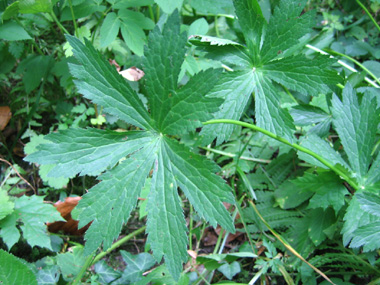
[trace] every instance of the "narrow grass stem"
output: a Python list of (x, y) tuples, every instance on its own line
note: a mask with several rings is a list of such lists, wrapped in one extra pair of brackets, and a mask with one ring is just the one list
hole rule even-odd
[(53, 11), (50, 14), (52, 18), (60, 29), (63, 34), (67, 34), (70, 35), (70, 34), (67, 30), (61, 23), (58, 19)]
[(337, 55), (345, 58), (353, 62), (361, 68), (369, 75), (379, 84), (380, 84), (380, 80), (367, 68), (362, 64), (353, 58), (349, 56), (338, 52), (330, 49), (326, 49), (324, 50), (330, 54), (332, 54)]
[[(344, 62), (340, 60), (337, 61), (337, 62), (344, 67), (353, 72), (357, 73), (359, 71), (354, 68), (350, 66)], [(329, 55), (328, 53), (320, 49), (309, 44), (307, 44), (306, 47), (320, 53), (324, 55)], [(374, 87), (379, 88), (380, 88), (380, 86), (378, 84), (367, 77), (365, 77), (364, 80)], [(330, 55), (331, 58), (334, 58), (334, 56)]]
[(193, 250), (192, 236), (193, 234), (193, 208), (191, 204), (190, 205), (190, 212), (189, 216), (190, 214), (189, 223), (189, 249), (192, 250)]
[(69, 5), (71, 13), (73, 23), (75, 31), (75, 36), (79, 37), (77, 36), (79, 36), (78, 30), (78, 27), (76, 21), (73, 7), (72, 2), (71, 0), (68, 0)]
[(293, 254), (308, 265), (316, 272), (321, 275), (324, 279), (328, 281), (329, 283), (334, 284), (324, 273), (314, 266), (307, 261), (290, 245), (286, 240), (282, 238), (282, 236), (272, 229), (268, 223), (266, 221), (261, 215), (253, 201), (249, 200), (248, 202), (265, 225), (276, 238)]
[(297, 150), (308, 154), (316, 159), (329, 168), (337, 174), (348, 183), (356, 190), (360, 189), (359, 188), (358, 184), (353, 180), (345, 173), (325, 159), (312, 151), (299, 145), (295, 143), (292, 143), (287, 140), (286, 139), (266, 130), (259, 127), (255, 125), (239, 121), (226, 119), (218, 119), (216, 120), (211, 120), (203, 123), (204, 125), (213, 124), (223, 123), (232, 124), (248, 128), (262, 133), (274, 139), (292, 147)]
[(148, 8), (150, 17), (153, 22), (156, 23), (153, 10), (152, 5), (149, 5)]
[[(209, 151), (218, 154), (228, 157), (234, 158), (238, 155), (235, 154), (222, 151), (218, 150), (208, 147), (198, 147), (207, 151)], [(267, 164), (271, 162), (271, 160), (267, 160), (258, 158), (254, 158), (242, 156), (240, 156), (240, 159), (243, 160), (251, 161), (260, 163), (264, 163)]]
[(365, 6), (358, 0), (356, 0), (356, 1), (360, 7), (364, 10), (374, 24), (379, 31), (380, 31), (380, 27), (379, 25), (373, 17)]

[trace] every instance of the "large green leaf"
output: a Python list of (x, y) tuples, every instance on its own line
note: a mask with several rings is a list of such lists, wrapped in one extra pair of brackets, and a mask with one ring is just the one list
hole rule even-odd
[[(231, 73), (223, 73), (220, 81), (209, 94), (209, 96), (218, 97), (225, 99), (220, 107), (220, 111), (215, 115), (215, 119), (231, 119), (236, 120), (240, 119), (240, 114), (242, 114), (253, 91), (254, 87), (252, 83), (254, 74), (251, 71), (247, 70)], [(234, 129), (234, 126), (230, 124), (211, 124), (206, 126), (201, 130), (202, 142), (207, 145), (215, 138), (215, 134), (218, 134), (217, 140), (217, 144), (220, 144), (229, 138)]]
[[(331, 163), (335, 165), (335, 164), (339, 164), (343, 166), (347, 169), (350, 170), (349, 166), (343, 159), (338, 152), (333, 149), (327, 141), (321, 138), (314, 134), (309, 134), (305, 138), (301, 140), (301, 146), (311, 150), (315, 153), (327, 160)], [(319, 161), (313, 157), (303, 152), (298, 152), (299, 157), (307, 162), (322, 168), (328, 168)]]
[(2, 219), (13, 212), (14, 204), (13, 202), (9, 200), (9, 196), (8, 196), (6, 191), (1, 188), (0, 189), (0, 220)]
[(380, 217), (380, 196), (370, 192), (363, 191), (355, 195), (360, 205), (361, 209), (373, 215), (378, 216)]
[(314, 244), (316, 246), (320, 245), (326, 238), (327, 236), (324, 232), (327, 228), (337, 221), (331, 208), (326, 209), (328, 210), (323, 210), (319, 208), (320, 209), (315, 209), (309, 213), (310, 219), (310, 224), (308, 228), (308, 232), (310, 238)]
[(171, 17), (168, 22), (164, 27), (162, 32), (157, 25), (150, 35), (148, 39), (148, 44), (145, 50), (143, 61), (146, 82), (146, 86), (148, 93), (149, 106), (151, 111), (151, 115), (155, 121), (161, 123), (169, 110), (171, 106), (172, 97), (176, 95), (178, 83), (178, 77), (183, 62), (186, 49), (185, 44), (187, 41), (186, 33), (179, 34), (179, 18)]
[(120, 25), (121, 24), (119, 18), (118, 18), (116, 13), (112, 12), (107, 14), (106, 18), (105, 18), (101, 27), (100, 32), (101, 47), (105, 47), (112, 43), (116, 38), (119, 31)]
[(178, 279), (179, 275), (182, 270), (182, 263), (186, 261), (187, 257), (187, 252), (180, 249), (185, 248), (187, 243), (186, 226), (184, 217), (177, 191), (177, 185), (170, 160), (165, 152), (164, 142), (161, 142), (154, 168), (154, 174), (151, 183), (151, 192), (148, 198), (148, 214), (147, 231), (149, 232), (148, 241), (151, 245), (156, 260), (160, 261), (163, 255), (168, 266), (174, 274), (174, 278)]
[(380, 225), (380, 221), (376, 221), (365, 225), (360, 227), (354, 232), (354, 236), (351, 242), (350, 247), (351, 247), (355, 248), (363, 246), (363, 251), (366, 252), (375, 250), (379, 248), (380, 248), (380, 241), (379, 237)]
[[(65, 176), (92, 174), (107, 171), (98, 178), (102, 181), (92, 188), (83, 197), (74, 211), (74, 216), (79, 216), (81, 227), (92, 221), (85, 237), (86, 243), (84, 254), (89, 254), (102, 244), (105, 251), (117, 237), (122, 226), (126, 222), (147, 179), (151, 179), (150, 192), (147, 197), (148, 203), (148, 238), (155, 257), (159, 260), (164, 257), (170, 271), (177, 280), (182, 270), (182, 264), (187, 258), (186, 246), (188, 241), (186, 225), (178, 193), (178, 187), (183, 191), (200, 215), (214, 226), (218, 223), (229, 231), (235, 232), (233, 222), (222, 202), (234, 203), (234, 198), (228, 185), (214, 173), (220, 170), (217, 165), (194, 153), (179, 143), (173, 135), (180, 135), (196, 129), (200, 124), (200, 120), (206, 120), (212, 117), (211, 112), (216, 111), (221, 100), (217, 98), (210, 98), (205, 95), (217, 82), (220, 72), (216, 70), (207, 70), (196, 75), (184, 86), (178, 87), (178, 76), (185, 52), (186, 36), (179, 34), (179, 21), (178, 13), (174, 13), (160, 31), (158, 27), (150, 34), (144, 60), (147, 96), (151, 113), (147, 111), (135, 92), (107, 61), (102, 58), (88, 42), (84, 45), (77, 39), (70, 37), (68, 39), (80, 64), (71, 66), (72, 74), (77, 78), (76, 85), (84, 96), (98, 104), (108, 112), (145, 131), (116, 132), (92, 129), (73, 129), (46, 136), (51, 143), (38, 146), (38, 151), (27, 157), (28, 161), (57, 165), (51, 171), (51, 175)], [(153, 168), (152, 178), (148, 177)]]
[(365, 183), (366, 185), (370, 185), (374, 184), (380, 180), (380, 167), (379, 169), (380, 163), (380, 152), (379, 152), (375, 160), (373, 161), (371, 166), (367, 174), (366, 180)]
[(351, 85), (348, 83), (343, 91), (343, 102), (341, 102), (335, 94), (332, 100), (332, 105), (333, 121), (342, 143), (355, 176), (357, 176), (360, 183), (364, 184), (364, 177), (367, 173), (372, 158), (371, 153), (376, 138), (377, 128), (380, 121), (380, 111), (377, 107), (376, 99), (366, 93), (362, 96), (361, 104), (359, 104), (356, 94)]
[(164, 12), (168, 14), (172, 13), (175, 9), (180, 9), (182, 6), (183, 0), (154, 0), (160, 7)]
[(272, 17), (271, 18), (265, 33), (265, 39), (260, 52), (261, 62), (266, 63), (279, 56), (285, 51), (298, 43), (299, 39), (307, 33), (309, 32), (314, 23), (315, 14), (309, 12), (300, 16), (301, 13), (307, 1), (307, 0), (298, 1), (288, 0), (282, 0), (276, 8)]
[(40, 13), (40, 12), (44, 13), (48, 13), (52, 12), (52, 4), (51, 0), (19, 0), (19, 12), (22, 13)]
[(192, 0), (192, 1), (188, 3), (197, 11), (195, 12), (206, 14), (214, 14), (216, 15), (221, 14), (225, 14), (227, 13), (232, 14), (233, 9), (233, 5), (232, 0)]
[(120, 252), (127, 266), (122, 275), (120, 279), (121, 280), (117, 280), (117, 284), (124, 284), (128, 282), (133, 283), (137, 282), (142, 279), (143, 273), (151, 268), (156, 262), (152, 256), (148, 253), (141, 253), (137, 255), (133, 255), (123, 250), (120, 251)]
[(31, 247), (37, 246), (44, 247), (51, 249), (51, 244), (49, 236), (47, 233), (46, 224), (47, 222), (64, 221), (60, 214), (52, 205), (46, 204), (43, 201), (43, 197), (34, 195), (29, 197), (23, 196), (15, 200), (14, 211), (12, 214), (0, 221), (0, 226), (1, 230), (0, 234), (7, 245), (9, 249), (18, 241), (19, 237), (17, 226), (17, 219), (22, 221), (20, 228), (22, 230), (23, 236)]
[(310, 61), (303, 55), (297, 55), (285, 58), (281, 60), (275, 60), (268, 63), (261, 69), (263, 74), (273, 80), (285, 86), (290, 89), (297, 91), (304, 94), (316, 94), (328, 92), (329, 90), (328, 84), (335, 84), (340, 81), (338, 76), (337, 76), (335, 71), (327, 70), (321, 73), (321, 68), (325, 68), (333, 63), (333, 60), (326, 56), (318, 56), (311, 61)]
[(255, 75), (255, 97), (256, 101), (255, 108), (257, 124), (265, 129), (285, 138), (289, 141), (294, 141), (292, 133), (295, 129), (293, 125), (293, 120), (288, 111), (288, 110), (281, 108), (280, 103), (280, 99), (278, 95), (278, 91), (271, 81), (262, 74), (258, 72)]
[[(329, 69), (333, 61), (327, 57), (317, 56), (311, 60), (300, 54), (300, 39), (308, 33), (313, 25), (313, 12), (300, 15), (307, 1), (281, 0), (267, 24), (258, 0), (235, 0), (234, 4), (239, 23), (242, 29), (247, 47), (242, 47), (236, 44), (227, 43), (218, 45), (224, 41), (214, 39), (208, 40), (208, 37), (197, 37), (191, 41), (210, 53), (206, 56), (216, 60), (220, 60), (232, 70), (230, 75), (225, 77), (223, 82), (224, 86), (236, 86), (240, 83), (239, 88), (235, 88), (234, 92), (227, 88), (218, 94), (220, 98), (225, 98), (225, 102), (219, 112), (215, 113), (214, 118), (220, 118), (231, 119), (240, 118), (248, 102), (246, 98), (253, 90), (255, 97), (255, 116), (257, 125), (289, 140), (294, 141), (293, 134), (294, 128), (292, 118), (287, 110), (282, 107), (277, 83), (292, 90), (311, 95), (317, 95), (321, 92), (329, 91), (329, 85), (339, 83), (341, 79), (336, 72)], [(205, 144), (216, 137), (218, 144), (229, 138), (232, 127), (225, 128), (207, 126), (203, 132)], [(242, 78), (242, 74), (246, 74), (245, 79)], [(242, 104), (237, 108), (237, 104)], [(227, 115), (227, 110), (231, 111)]]
[(121, 23), (121, 32), (124, 39), (127, 45), (133, 52), (139, 56), (142, 56), (144, 51), (144, 45), (146, 42), (146, 36), (144, 30), (151, 30), (154, 26), (154, 22), (150, 19), (146, 17), (141, 13), (133, 11), (126, 9), (122, 9), (117, 13)]
[(216, 227), (217, 223), (229, 231), (234, 232), (234, 227), (230, 216), (221, 201), (234, 203), (234, 198), (228, 185), (218, 176), (212, 173), (220, 171), (220, 169), (214, 162), (206, 160), (204, 157), (192, 153), (187, 149), (173, 140), (165, 139), (165, 154), (170, 159), (171, 165), (171, 169), (176, 178), (177, 183), (193, 205), (200, 216), (210, 222), (212, 226)]
[(25, 262), (10, 254), (0, 249), (0, 284), (5, 285), (24, 284), (33, 285), (37, 285), (36, 275), (31, 271), (25, 263)]
[(343, 237), (343, 241), (344, 245), (348, 245), (350, 242), (356, 235), (355, 233), (357, 229), (366, 225), (377, 222), (380, 222), (380, 217), (370, 214), (369, 212), (363, 211), (359, 202), (355, 195), (350, 202), (345, 214), (344, 219), (344, 223), (342, 231)]
[(75, 83), (80, 93), (97, 104), (101, 105), (107, 113), (114, 115), (123, 120), (144, 129), (152, 129), (149, 114), (135, 91), (130, 86), (122, 76), (117, 72), (115, 67), (112, 66), (106, 61), (102, 57), (86, 39), (85, 45), (78, 40), (70, 36), (66, 36), (73, 49), (74, 55), (81, 65), (70, 64), (70, 71), (77, 80)]
[(154, 153), (156, 145), (156, 140), (149, 143), (145, 143), (145, 147), (134, 155), (117, 166), (99, 177), (101, 182), (92, 188), (89, 193), (85, 195), (74, 211), (74, 216), (79, 215), (79, 228), (93, 221), (85, 236), (86, 241), (85, 254), (89, 254), (97, 249), (103, 243), (103, 248), (109, 248), (120, 233), (123, 224), (128, 221), (131, 210), (135, 208), (138, 196), (152, 167), (155, 156)]
[(36, 162), (40, 164), (56, 164), (49, 173), (49, 176), (64, 177), (72, 177), (77, 174), (84, 175), (93, 174), (98, 174), (106, 169), (113, 166), (122, 158), (141, 148), (142, 145), (149, 143), (152, 139), (152, 135), (147, 132), (118, 132), (93, 129), (70, 129), (47, 135), (45, 139), (53, 143), (43, 144), (38, 147), (39, 151), (31, 154), (24, 160)]
[(257, 58), (259, 51), (263, 32), (266, 27), (267, 23), (262, 13), (261, 8), (258, 1), (246, 0), (235, 0), (234, 4), (237, 16), (249, 49), (254, 53)]
[(345, 203), (344, 197), (348, 194), (347, 190), (340, 179), (334, 173), (330, 172), (320, 172), (317, 176), (309, 173), (305, 173), (304, 176), (297, 178), (291, 182), (303, 191), (309, 191), (315, 193), (311, 199), (309, 203), (309, 208), (323, 208), (325, 211), (330, 205), (335, 211), (337, 215), (339, 211), (344, 205)]
[(0, 39), (4, 40), (11, 41), (25, 40), (32, 39), (25, 29), (19, 24), (13, 21), (7, 21), (5, 22), (0, 24)]
[(73, 280), (75, 276), (77, 276), (81, 269), (84, 265), (86, 261), (86, 258), (83, 253), (83, 247), (81, 246), (75, 246), (73, 247), (72, 247), (70, 252), (67, 252), (62, 254), (58, 254), (57, 257), (57, 263), (61, 270), (62, 274), (63, 277), (65, 281), (71, 281)]

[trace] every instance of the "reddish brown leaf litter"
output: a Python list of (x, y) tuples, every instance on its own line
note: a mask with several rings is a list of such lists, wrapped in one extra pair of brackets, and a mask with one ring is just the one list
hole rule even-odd
[(12, 116), (12, 114), (10, 108), (7, 106), (4, 106), (0, 107), (0, 131), (4, 130)]
[(67, 197), (64, 202), (60, 201), (56, 202), (54, 205), (61, 214), (61, 216), (67, 221), (65, 222), (60, 221), (56, 222), (47, 224), (48, 228), (50, 232), (56, 233), (60, 231), (64, 232), (65, 234), (76, 235), (78, 236), (83, 235), (90, 225), (90, 223), (82, 228), (78, 229), (78, 221), (71, 218), (71, 211), (75, 208), (81, 198), (82, 197)]

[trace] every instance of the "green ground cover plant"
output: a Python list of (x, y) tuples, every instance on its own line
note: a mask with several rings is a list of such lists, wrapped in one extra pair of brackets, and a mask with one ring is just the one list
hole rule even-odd
[[(379, 26), (376, 21), (380, 3), (376, 1), (345, 3), (283, 0), (185, 1), (86, 1), (1, 2), (0, 49), (0, 74), (5, 106), (10, 106), (11, 114), (5, 110), (1, 138), (1, 161), (6, 167), (0, 172), (0, 261), (9, 267), (0, 268), (0, 281), (4, 283), (53, 284), (255, 284), (376, 284), (380, 279), (378, 230), (380, 226), (380, 166), (379, 141), (380, 101)], [(68, 212), (83, 231), (69, 232), (63, 228), (57, 233), (52, 232), (51, 223), (68, 219), (54, 202), (74, 197), (77, 202)], [(118, 72), (119, 66), (139, 68), (143, 77), (129, 81)]]

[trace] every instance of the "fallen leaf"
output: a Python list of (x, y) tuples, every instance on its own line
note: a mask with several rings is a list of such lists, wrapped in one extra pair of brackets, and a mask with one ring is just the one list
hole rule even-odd
[(109, 63), (113, 66), (115, 66), (118, 72), (120, 71), (120, 67), (118, 63), (114, 60), (109, 59)]
[(125, 78), (130, 81), (137, 81), (141, 79), (145, 74), (143, 71), (135, 67), (131, 67), (118, 73), (120, 74)]
[(78, 229), (78, 221), (71, 218), (71, 211), (75, 208), (81, 198), (82, 197), (67, 197), (64, 202), (58, 201), (54, 205), (61, 214), (61, 216), (67, 221), (65, 222), (60, 221), (52, 223), (47, 223), (48, 229), (49, 231), (54, 233), (62, 231), (66, 234), (75, 235), (83, 235), (86, 230), (87, 230), (91, 223), (80, 229)]
[(0, 108), (0, 128), (1, 132), (7, 125), (12, 116), (12, 114), (10, 108), (7, 106), (3, 106), (1, 107)]

